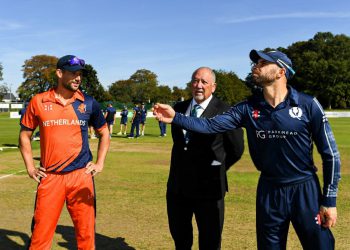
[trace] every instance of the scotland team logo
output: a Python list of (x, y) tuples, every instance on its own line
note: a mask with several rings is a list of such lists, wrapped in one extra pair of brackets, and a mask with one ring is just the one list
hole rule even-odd
[(296, 118), (296, 119), (300, 120), (301, 117), (303, 113), (301, 108), (297, 107), (291, 107), (293, 108), (289, 109), (289, 114), (292, 118)]
[(79, 105), (78, 109), (80, 112), (80, 113), (84, 114), (86, 111), (86, 105), (82, 103), (82, 104)]

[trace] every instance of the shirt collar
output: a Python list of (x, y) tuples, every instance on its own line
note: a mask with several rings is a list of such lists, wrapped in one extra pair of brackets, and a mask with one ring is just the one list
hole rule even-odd
[[(43, 97), (42, 102), (56, 102), (55, 91), (55, 90), (56, 89), (52, 88), (48, 91), (47, 91), (46, 95)], [(85, 98), (84, 99), (84, 95), (79, 89), (75, 92), (74, 93), (72, 99), (73, 100), (75, 101), (77, 99), (81, 101), (82, 102), (84, 102)]]
[(194, 100), (194, 99), (193, 97), (191, 105), (193, 108), (195, 104), (196, 105), (198, 104), (201, 108), (201, 109), (205, 110), (209, 104), (213, 96), (214, 95), (210, 95), (210, 97), (206, 99), (206, 100), (199, 104)]
[[(288, 92), (284, 102), (292, 106), (298, 106), (299, 102), (299, 94), (294, 88), (289, 85), (287, 85)], [(263, 93), (264, 92), (259, 92), (259, 93), (254, 95), (253, 98), (255, 98), (255, 101), (261, 105), (263, 106), (268, 105), (264, 98)]]

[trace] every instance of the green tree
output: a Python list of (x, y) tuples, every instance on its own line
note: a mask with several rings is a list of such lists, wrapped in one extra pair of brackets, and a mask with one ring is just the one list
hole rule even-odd
[(227, 103), (231, 105), (233, 105), (243, 100), (248, 96), (251, 94), (249, 90), (242, 80), (233, 72), (231, 71), (227, 72), (222, 70), (214, 70), (216, 77), (216, 81), (217, 85), (215, 93), (216, 96)]
[(316, 34), (313, 38), (307, 41), (302, 41), (294, 43), (286, 49), (280, 49), (289, 55), (293, 62), (293, 66), (296, 71), (296, 75), (289, 83), (294, 86), (299, 90), (310, 94), (316, 96), (323, 106), (327, 108), (338, 108), (350, 106), (350, 95), (347, 94), (350, 87), (350, 37), (343, 35), (334, 35), (330, 32), (320, 33)]
[(22, 67), (24, 81), (18, 88), (17, 92), (22, 100), (26, 100), (30, 99), (34, 95), (46, 91), (52, 87), (56, 84), (56, 78), (55, 71), (58, 58), (54, 56), (44, 55), (37, 55), (26, 61)]
[(153, 102), (157, 101), (155, 99), (157, 95), (157, 87), (158, 83), (157, 76), (156, 74), (146, 69), (139, 69), (141, 70), (137, 70), (134, 74), (130, 76), (129, 80), (134, 84), (135, 84), (135, 91), (134, 96), (132, 96), (133, 101), (136, 102), (144, 101), (145, 102)]
[(110, 101), (111, 97), (109, 93), (107, 93), (98, 79), (96, 70), (94, 69), (92, 65), (88, 64), (85, 65), (85, 69), (83, 80), (81, 86), (82, 91), (89, 95), (93, 97), (99, 102)]
[(132, 103), (133, 99), (133, 96), (136, 96), (135, 86), (136, 87), (135, 83), (128, 79), (129, 80), (120, 80), (115, 82), (110, 86), (109, 87), (109, 92), (112, 97), (112, 100), (120, 102), (125, 104)]
[(172, 90), (172, 98), (169, 100), (176, 101), (174, 102), (185, 100), (191, 97), (191, 93), (190, 93), (185, 89), (184, 89), (174, 86)]
[(172, 93), (170, 87), (169, 87), (165, 85), (162, 85), (158, 87), (157, 95), (153, 98), (152, 99), (156, 102), (164, 103), (168, 103), (172, 98)]
[(3, 79), (3, 67), (1, 62), (0, 64), (0, 81), (4, 80)]
[(7, 85), (5, 84), (1, 84), (0, 87), (0, 101), (2, 101), (4, 96), (9, 92), (9, 89)]

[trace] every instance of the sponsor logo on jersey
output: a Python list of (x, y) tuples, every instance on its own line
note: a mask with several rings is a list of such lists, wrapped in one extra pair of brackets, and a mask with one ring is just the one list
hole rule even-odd
[(84, 114), (86, 111), (86, 105), (82, 103), (82, 104), (79, 105), (78, 110), (80, 113)]
[(258, 110), (253, 110), (252, 112), (252, 116), (256, 121), (260, 116), (260, 111)]
[(289, 109), (289, 114), (292, 118), (296, 118), (296, 119), (300, 120), (301, 117), (303, 113), (301, 108), (297, 107), (293, 107)]
[(257, 130), (256, 133), (257, 138), (262, 139), (286, 139), (288, 135), (289, 136), (297, 136), (298, 134), (298, 132), (297, 131), (293, 131), (275, 130)]
[(261, 131), (256, 131), (257, 138), (264, 139), (266, 138), (266, 134), (264, 130), (259, 130)]

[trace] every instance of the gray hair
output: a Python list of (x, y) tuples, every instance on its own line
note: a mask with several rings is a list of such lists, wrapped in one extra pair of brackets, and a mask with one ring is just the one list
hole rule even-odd
[(198, 68), (193, 72), (191, 80), (192, 79), (193, 79), (194, 76), (197, 72), (198, 71), (203, 69), (208, 70), (211, 74), (213, 82), (214, 83), (216, 83), (216, 76), (213, 70), (209, 67), (200, 67)]

